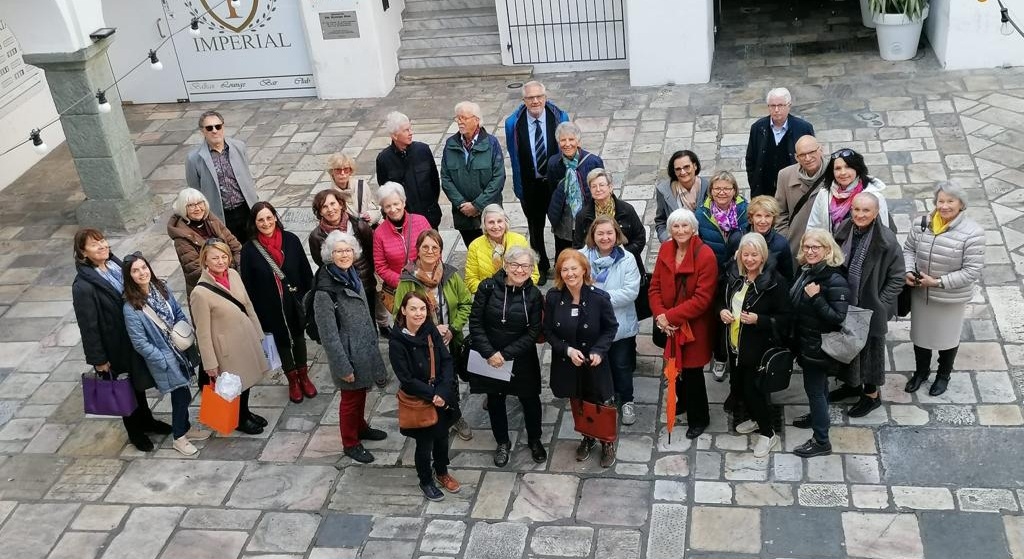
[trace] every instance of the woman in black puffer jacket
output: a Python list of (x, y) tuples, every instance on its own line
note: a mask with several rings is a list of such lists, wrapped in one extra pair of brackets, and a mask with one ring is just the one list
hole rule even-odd
[(846, 317), (850, 293), (847, 281), (842, 273), (843, 254), (830, 233), (820, 229), (809, 229), (802, 238), (797, 260), (800, 265), (800, 272), (790, 291), (795, 326), (794, 339), (798, 362), (803, 370), (805, 386), (811, 413), (794, 421), (794, 426), (801, 428), (812, 427), (813, 437), (793, 451), (797, 456), (810, 457), (831, 454), (831, 445), (828, 438), (829, 417), (828, 406), (828, 376), (835, 375), (841, 364), (822, 351), (821, 333), (838, 331)]

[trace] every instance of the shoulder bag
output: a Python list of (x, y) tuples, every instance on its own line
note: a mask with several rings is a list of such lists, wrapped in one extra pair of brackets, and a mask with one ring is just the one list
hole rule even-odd
[[(415, 429), (433, 426), (438, 422), (438, 415), (436, 407), (433, 403), (418, 397), (410, 395), (400, 388), (397, 393), (399, 427), (403, 429)], [(430, 366), (430, 377), (428, 383), (433, 387), (435, 380), (435, 368), (436, 368), (434, 351), (433, 336), (428, 333), (428, 347)]]
[(91, 373), (81, 374), (83, 393), (84, 412), (88, 414), (121, 417), (126, 417), (133, 414), (138, 405), (131, 379), (127, 375), (119, 379), (114, 372), (104, 373), (95, 371)]
[(231, 302), (237, 307), (239, 311), (248, 316), (245, 306), (230, 294), (211, 285), (205, 282), (199, 282), (196, 286), (207, 289), (212, 292)]
[[(594, 438), (603, 442), (614, 442), (617, 438), (618, 416), (618, 409), (616, 405), (590, 402), (580, 398), (571, 398), (570, 402), (575, 430), (585, 436)], [(588, 368), (584, 365), (584, 370), (577, 373), (578, 385), (578, 394), (582, 394), (583, 376)]]
[(839, 331), (821, 334), (821, 350), (834, 359), (845, 364), (850, 364), (866, 345), (870, 327), (870, 323), (873, 312), (872, 310), (849, 305), (847, 314)]
[(145, 315), (161, 330), (176, 349), (183, 352), (187, 350), (193, 346), (195, 342), (195, 336), (193, 327), (186, 320), (181, 320), (170, 326), (153, 308), (146, 304), (142, 309)]
[(644, 320), (652, 316), (649, 297), (649, 290), (652, 274), (645, 270), (641, 270), (640, 290), (634, 304), (638, 322)]

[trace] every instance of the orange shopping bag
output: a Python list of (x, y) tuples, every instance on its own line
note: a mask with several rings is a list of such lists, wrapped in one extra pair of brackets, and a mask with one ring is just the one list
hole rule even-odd
[(229, 402), (216, 393), (212, 383), (203, 387), (199, 413), (199, 421), (222, 435), (227, 435), (236, 429), (239, 423), (239, 397)]

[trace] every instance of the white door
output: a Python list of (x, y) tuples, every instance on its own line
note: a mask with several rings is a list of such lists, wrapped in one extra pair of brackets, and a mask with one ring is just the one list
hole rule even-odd
[[(148, 52), (183, 25), (177, 22), (171, 23), (172, 15), (161, 0), (102, 0), (103, 15), (106, 25), (117, 29), (108, 52), (109, 59), (115, 78), (123, 76), (147, 56)], [(117, 84), (118, 92), (123, 101), (138, 103), (170, 103), (189, 100), (173, 42), (168, 40), (157, 52), (159, 60), (163, 65), (162, 71), (153, 71), (148, 60)], [(186, 31), (182, 35), (190, 36)], [(185, 24), (191, 21), (187, 18)]]

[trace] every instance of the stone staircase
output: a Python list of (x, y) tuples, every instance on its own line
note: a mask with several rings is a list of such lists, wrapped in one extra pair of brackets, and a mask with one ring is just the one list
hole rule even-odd
[(499, 76), (519, 76), (532, 74), (532, 67), (501, 67), (501, 48), (494, 0), (406, 0), (398, 59), (400, 69), (399, 80), (443, 79), (470, 75)]

